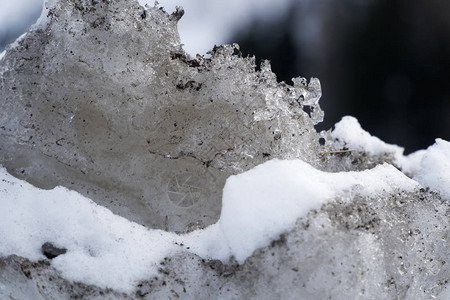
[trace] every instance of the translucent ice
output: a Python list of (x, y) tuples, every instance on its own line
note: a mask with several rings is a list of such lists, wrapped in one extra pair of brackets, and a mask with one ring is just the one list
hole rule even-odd
[[(212, 224), (219, 218), (222, 187), (227, 177), (249, 169), (271, 158), (300, 158), (316, 166), (319, 160), (311, 149), (320, 147), (313, 125), (320, 121), (322, 113), (317, 103), (321, 94), (319, 81), (313, 78), (309, 84), (303, 79), (294, 79), (294, 87), (278, 82), (267, 61), (256, 71), (254, 57), (241, 58), (237, 44), (215, 47), (207, 57), (192, 58), (183, 51), (177, 32), (177, 22), (184, 12), (180, 9), (169, 15), (157, 6), (143, 8), (135, 1), (83, 1), (62, 0), (46, 2), (46, 8), (37, 25), (7, 50), (1, 62), (0, 101), (0, 162), (13, 174), (43, 188), (51, 188), (60, 185), (73, 189), (127, 218), (150, 227), (184, 232), (191, 224)], [(313, 107), (314, 113), (311, 118), (303, 110), (304, 104)]]

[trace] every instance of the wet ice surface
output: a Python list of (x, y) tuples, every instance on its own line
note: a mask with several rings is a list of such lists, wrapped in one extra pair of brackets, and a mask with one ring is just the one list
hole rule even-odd
[[(35, 26), (0, 55), (0, 164), (5, 167), (0, 174), (1, 227), (0, 264), (0, 295), (18, 298), (188, 298), (252, 298), (271, 297), (313, 299), (413, 299), (436, 296), (448, 285), (450, 169), (449, 143), (439, 139), (430, 148), (404, 157), (402, 147), (386, 144), (362, 129), (355, 118), (345, 117), (332, 131), (317, 133), (313, 126), (324, 118), (318, 102), (322, 93), (318, 79), (293, 78), (293, 86), (277, 82), (268, 62), (263, 62), (256, 72), (254, 59), (240, 57), (238, 45), (215, 46), (208, 56), (192, 58), (183, 52), (176, 29), (181, 9), (169, 15), (157, 7), (143, 8), (133, 1), (87, 2), (61, 0), (47, 2), (48, 8)], [(67, 251), (49, 259), (42, 249), (48, 244)]]
[[(317, 134), (312, 126), (323, 118), (318, 103), (321, 94), (319, 80), (313, 79), (309, 85), (304, 79), (296, 79), (294, 86), (278, 83), (268, 63), (262, 63), (260, 71), (255, 71), (254, 58), (242, 58), (236, 45), (217, 47), (212, 50), (209, 58), (187, 56), (182, 49), (175, 25), (182, 12), (178, 11), (169, 16), (157, 7), (143, 8), (133, 1), (101, 2), (92, 5), (85, 2), (59, 1), (40, 20), (33, 33), (25, 36), (2, 59), (2, 68), (0, 120), (1, 146), (0, 162), (12, 173), (42, 188), (51, 188), (60, 185), (73, 189), (124, 216), (146, 226), (174, 231), (184, 231), (190, 223), (201, 222), (206, 226), (217, 221), (220, 211), (221, 190), (227, 177), (249, 169), (272, 158), (301, 158), (315, 165), (317, 157), (309, 148), (318, 146)], [(303, 104), (312, 107), (313, 119), (302, 110)]]

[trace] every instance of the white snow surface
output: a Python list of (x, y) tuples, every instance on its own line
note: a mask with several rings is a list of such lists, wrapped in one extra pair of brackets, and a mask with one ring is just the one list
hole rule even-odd
[(319, 171), (303, 161), (297, 160), (288, 160), (284, 161), (272, 160), (244, 173), (229, 178), (223, 192), (223, 200), (221, 216), (219, 222), (232, 253), (240, 264), (257, 249), (266, 246), (275, 238), (295, 225), (295, 221), (313, 208), (318, 208), (326, 201), (353, 192), (367, 197), (392, 191), (396, 188), (412, 191), (418, 184), (390, 165), (384, 164), (373, 169), (360, 172), (329, 173)]
[(442, 198), (450, 202), (450, 142), (444, 140), (439, 138), (435, 140), (435, 143), (425, 150), (419, 150), (406, 156), (403, 155), (404, 148), (384, 142), (378, 138), (373, 136), (362, 128), (357, 119), (351, 116), (344, 116), (341, 121), (335, 124), (335, 128), (331, 134), (332, 138), (339, 141), (336, 145), (341, 145), (342, 141), (350, 150), (355, 150), (364, 151), (372, 155), (382, 155), (386, 153), (391, 154), (394, 158), (395, 163), (401, 168), (404, 173), (412, 177), (424, 187), (428, 187), (435, 191), (439, 192)]
[(420, 170), (416, 174), (416, 178), (420, 184), (440, 193), (441, 197), (450, 202), (450, 142), (440, 139), (436, 139), (436, 142), (425, 151), (420, 163)]
[(2, 239), (0, 246), (0, 255), (5, 256), (14, 254), (34, 260), (45, 259), (40, 250), (43, 243), (50, 242), (59, 247), (67, 248), (68, 252), (52, 260), (52, 265), (62, 272), (63, 276), (69, 279), (96, 285), (100, 287), (109, 287), (129, 292), (134, 281), (152, 275), (155, 271), (155, 263), (176, 250), (172, 242), (176, 235), (158, 230), (149, 230), (139, 225), (114, 214), (110, 211), (75, 192), (62, 187), (58, 187), (52, 190), (42, 190), (15, 178), (2, 169), (0, 173), (0, 199), (1, 204), (0, 217), (0, 235)]
[(402, 155), (404, 150), (403, 148), (396, 145), (387, 144), (378, 138), (369, 134), (367, 131), (363, 130), (360, 124), (357, 119), (351, 116), (344, 116), (341, 121), (335, 124), (335, 128), (331, 134), (334, 139), (343, 140), (346, 144), (349, 149), (354, 150), (358, 150), (365, 151), (372, 155), (380, 155), (386, 153), (393, 153), (396, 155)]
[(335, 128), (331, 134), (332, 138), (345, 143), (349, 150), (353, 150), (364, 151), (372, 155), (378, 155), (391, 154), (393, 157), (396, 164), (401, 167), (403, 172), (409, 175), (416, 174), (420, 167), (420, 163), (425, 152), (423, 149), (412, 153), (406, 156), (403, 156), (404, 148), (396, 145), (386, 143), (377, 137), (373, 136), (368, 132), (363, 129), (357, 119), (351, 116), (344, 116), (341, 121), (335, 124)]
[(391, 165), (385, 164), (363, 172), (328, 173), (317, 170), (301, 160), (282, 161), (272, 160), (249, 171), (229, 178), (223, 192), (223, 205), (220, 220), (212, 226), (183, 235), (148, 229), (117, 215), (75, 192), (62, 187), (51, 190), (42, 190), (12, 176), (4, 169), (0, 169), (0, 235), (2, 239), (0, 246), (0, 256), (15, 254), (34, 260), (45, 259), (40, 249), (45, 242), (50, 242), (56, 246), (67, 248), (68, 252), (53, 259), (52, 264), (67, 279), (110, 288), (125, 292), (131, 292), (139, 280), (143, 280), (157, 274), (157, 264), (166, 257), (174, 256), (178, 251), (190, 251), (204, 258), (226, 261), (233, 255), (240, 264), (257, 249), (265, 246), (295, 225), (295, 221), (312, 209), (340, 195), (344, 196), (349, 193), (356, 193), (367, 196), (391, 191), (396, 188), (411, 190), (419, 186)]

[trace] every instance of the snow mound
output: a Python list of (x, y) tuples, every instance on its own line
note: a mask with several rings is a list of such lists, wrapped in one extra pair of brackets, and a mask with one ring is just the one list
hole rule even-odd
[(381, 157), (382, 161), (390, 160), (406, 174), (413, 175), (418, 171), (422, 157), (425, 151), (421, 150), (417, 151), (406, 156), (403, 153), (405, 148), (395, 145), (386, 143), (377, 137), (371, 135), (370, 133), (363, 129), (357, 119), (351, 116), (344, 116), (341, 121), (335, 124), (335, 129), (330, 133), (331, 138), (335, 140), (333, 146), (336, 150), (340, 150), (343, 148), (347, 151), (359, 151), (367, 153), (373, 157)]
[(159, 262), (183, 249), (209, 259), (219, 259), (227, 262), (232, 256), (241, 264), (257, 249), (268, 245), (281, 234), (291, 230), (298, 218), (304, 216), (313, 208), (318, 208), (327, 201), (344, 194), (354, 193), (365, 196), (388, 193), (396, 189), (411, 191), (419, 185), (390, 165), (384, 165), (363, 172), (333, 173), (322, 172), (299, 160), (286, 161), (272, 160), (249, 171), (229, 178), (224, 189), (222, 213), (219, 222), (203, 230), (198, 230), (186, 235), (179, 235), (159, 230), (151, 230), (118, 216), (77, 193), (61, 187), (50, 190), (42, 190), (11, 176), (2, 168), (0, 188), (2, 208), (0, 215), (0, 232), (3, 239), (0, 248), (0, 255), (5, 256), (15, 254), (34, 260), (45, 259), (40, 248), (47, 242), (68, 249), (67, 253), (53, 259), (52, 264), (68, 279), (129, 292), (139, 281), (156, 274)]
[(356, 150), (365, 151), (372, 155), (378, 155), (388, 153), (393, 153), (396, 157), (402, 155), (404, 150), (403, 148), (396, 145), (387, 144), (363, 129), (357, 119), (351, 116), (344, 116), (341, 121), (335, 124), (334, 129), (331, 134), (332, 138), (344, 141), (347, 147), (352, 150)]
[(257, 69), (253, 57), (242, 57), (236, 44), (216, 47), (206, 56), (191, 57), (183, 51), (177, 32), (177, 22), (184, 12), (180, 9), (169, 15), (157, 6), (144, 8), (132, 0), (99, 1), (49, 0), (37, 24), (0, 55), (0, 161), (5, 169), (0, 169), (0, 298), (21, 298), (13, 290), (49, 298), (62, 298), (64, 286), (75, 299), (72, 283), (78, 283), (81, 297), (89, 299), (88, 291), (114, 298), (174, 298), (190, 289), (189, 299), (220, 298), (387, 299), (437, 296), (448, 285), (449, 269), (448, 215), (450, 192), (450, 143), (439, 139), (428, 149), (404, 156), (402, 147), (385, 143), (362, 129), (356, 118), (344, 117), (332, 132), (317, 133), (314, 127), (324, 117), (319, 105), (321, 89), (318, 79), (294, 78), (292, 86), (277, 80), (267, 61)]
[(423, 157), (420, 162), (420, 168), (418, 172), (416, 172), (416, 177), (418, 181), (423, 186), (431, 188), (431, 189), (439, 192), (442, 197), (449, 201), (450, 201), (450, 142), (437, 138), (435, 144), (431, 146), (424, 152)]
[(90, 200), (73, 191), (60, 187), (50, 190), (39, 189), (8, 174), (5, 169), (1, 169), (0, 196), (2, 208), (0, 212), (0, 235), (2, 239), (0, 246), (0, 256), (7, 256), (13, 254), (28, 258), (33, 261), (46, 258), (41, 251), (41, 247), (44, 243), (49, 242), (58, 247), (63, 247), (68, 250), (66, 254), (58, 256), (52, 260), (52, 265), (62, 272), (63, 276), (72, 280), (84, 282), (101, 287), (109, 287), (121, 290), (130, 291), (137, 280), (147, 277), (155, 273), (155, 263), (163, 258), (174, 250), (174, 234), (155, 230), (149, 230), (142, 226), (115, 215), (109, 210), (96, 204)]
[(224, 189), (222, 212), (219, 222), (232, 253), (239, 263), (243, 263), (256, 249), (266, 246), (281, 234), (292, 228), (299, 217), (304, 216), (312, 209), (318, 209), (325, 201), (338, 197), (345, 197), (345, 194), (354, 193), (367, 197), (391, 192), (395, 189), (410, 191), (417, 187), (417, 183), (407, 177), (391, 165), (382, 165), (370, 170), (359, 172), (328, 173), (319, 171), (306, 163), (299, 160), (285, 161), (272, 160), (249, 171), (229, 178)]

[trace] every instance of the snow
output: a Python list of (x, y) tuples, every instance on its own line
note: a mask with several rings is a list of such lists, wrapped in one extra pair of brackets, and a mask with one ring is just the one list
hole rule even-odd
[(348, 148), (352, 150), (356, 150), (365, 151), (372, 155), (381, 155), (387, 153), (392, 153), (396, 156), (402, 156), (404, 149), (396, 145), (387, 144), (378, 138), (369, 134), (367, 131), (363, 130), (357, 119), (351, 116), (344, 116), (341, 121), (335, 124), (335, 128), (331, 134), (334, 139), (343, 140), (346, 144)]
[(416, 178), (421, 185), (429, 188), (440, 193), (441, 197), (449, 201), (450, 201), (450, 142), (440, 139), (436, 139), (435, 144), (429, 147), (423, 154), (420, 164), (420, 168), (416, 174)]
[(425, 150), (418, 150), (406, 156), (402, 155), (397, 155), (396, 160), (398, 164), (401, 168), (404, 173), (412, 176), (413, 175), (418, 173), (419, 171), (421, 162), (423, 157), (425, 153)]
[[(173, 256), (183, 251), (194, 253), (205, 259), (216, 259), (226, 262), (233, 258), (241, 264), (258, 249), (266, 246), (294, 227), (297, 220), (327, 202), (338, 199), (342, 201), (354, 199), (355, 195), (375, 199), (397, 192), (410, 192), (421, 187), (428, 187), (437, 192), (445, 199), (450, 200), (450, 143), (441, 139), (427, 149), (405, 156), (401, 147), (385, 143), (362, 129), (356, 118), (346, 116), (338, 123), (330, 136), (337, 141), (336, 146), (362, 151), (375, 156), (391, 155), (396, 166), (400, 167), (402, 172), (390, 164), (379, 165), (372, 169), (358, 172), (329, 173), (318, 170), (302, 160), (271, 160), (243, 173), (229, 177), (223, 190), (222, 207), (219, 221), (202, 230), (197, 230), (187, 234), (179, 234), (147, 228), (115, 214), (76, 192), (60, 187), (50, 190), (39, 189), (24, 181), (14, 178), (4, 169), (0, 169), (0, 235), (2, 239), (0, 246), (0, 256), (18, 255), (34, 261), (46, 259), (41, 250), (43, 243), (50, 242), (57, 247), (66, 248), (67, 252), (51, 260), (51, 264), (67, 279), (125, 292), (133, 291), (137, 283), (157, 274), (159, 264), (164, 258)], [(45, 26), (46, 14), (45, 8), (36, 26)]]
[(293, 227), (297, 219), (335, 197), (353, 192), (368, 196), (391, 191), (396, 188), (411, 190), (419, 186), (391, 165), (385, 164), (363, 172), (331, 173), (322, 172), (299, 160), (272, 160), (244, 173), (229, 178), (224, 188), (222, 213), (219, 222), (203, 230), (198, 230), (183, 236), (159, 230), (151, 230), (114, 214), (77, 193), (61, 187), (50, 190), (39, 189), (8, 174), (4, 168), (0, 172), (0, 192), (2, 208), (0, 212), (0, 234), (3, 240), (0, 246), (0, 256), (15, 254), (34, 260), (45, 259), (39, 248), (46, 242), (50, 242), (56, 246), (66, 248), (68, 252), (53, 259), (52, 264), (68, 279), (127, 292), (132, 291), (137, 282), (156, 274), (158, 262), (181, 251), (179, 244), (183, 243), (193, 252), (204, 258), (228, 261), (232, 255), (241, 264), (257, 249), (266, 246), (280, 235)]
[[(53, 259), (52, 264), (68, 279), (126, 292), (132, 291), (137, 282), (156, 274), (158, 262), (183, 250), (178, 245), (184, 242), (186, 250), (208, 259), (217, 259), (227, 262), (232, 256), (241, 264), (256, 250), (266, 246), (293, 227), (298, 218), (304, 216), (312, 209), (316, 209), (326, 202), (336, 198), (345, 199), (353, 193), (368, 197), (392, 192), (396, 189), (411, 191), (423, 185), (439, 192), (443, 198), (450, 200), (450, 143), (438, 138), (435, 144), (410, 160), (410, 169), (415, 171), (415, 180), (409, 178), (390, 164), (384, 164), (366, 171), (331, 173), (323, 172), (300, 160), (271, 160), (244, 173), (229, 177), (223, 191), (223, 201), (220, 219), (217, 223), (206, 228), (183, 235), (157, 230), (151, 230), (117, 215), (75, 192), (62, 187), (51, 190), (42, 190), (12, 176), (4, 169), (0, 170), (0, 193), (2, 209), (0, 213), (1, 257), (14, 254), (34, 260), (45, 259), (40, 249), (45, 242), (50, 242), (56, 246), (66, 248), (68, 252)], [(362, 131), (355, 119), (348, 117), (336, 126), (334, 137), (342, 137), (344, 133), (349, 146), (375, 153), (386, 151), (401, 151), (395, 146), (388, 145)]]
[(56, 257), (52, 262), (53, 266), (62, 272), (63, 276), (72, 280), (84, 282), (102, 287), (112, 287), (119, 290), (128, 291), (132, 288), (135, 280), (144, 278), (154, 273), (155, 269), (154, 263), (161, 260), (176, 248), (173, 242), (174, 234), (155, 230), (150, 231), (144, 227), (129, 221), (117, 215), (75, 192), (59, 187), (52, 190), (42, 190), (15, 178), (2, 169), (0, 173), (1, 180), (0, 187), (1, 210), (0, 215), (0, 235), (2, 239), (0, 246), (0, 255), (5, 256), (14, 254), (34, 260), (45, 259), (39, 248), (46, 242), (50, 242), (56, 246), (68, 249), (67, 254)]
[(362, 129), (357, 119), (350, 116), (344, 116), (341, 121), (336, 124), (334, 129), (331, 134), (332, 138), (344, 143), (349, 149), (363, 151), (373, 155), (391, 154), (394, 158), (394, 162), (401, 168), (404, 173), (410, 175), (415, 179), (423, 186), (439, 192), (444, 199), (450, 200), (450, 142), (437, 138), (435, 143), (426, 150), (419, 150), (406, 156), (403, 155), (404, 149), (396, 145), (387, 144), (378, 138), (371, 135), (366, 131)]
[(371, 155), (381, 155), (388, 154), (392, 155), (394, 161), (402, 170), (405, 174), (412, 175), (416, 173), (419, 169), (420, 163), (425, 152), (424, 150), (419, 150), (408, 155), (407, 156), (403, 155), (404, 148), (396, 145), (386, 143), (363, 129), (357, 119), (351, 116), (344, 116), (339, 122), (335, 124), (335, 128), (331, 134), (332, 138), (338, 141), (337, 147), (341, 147), (343, 143), (350, 150), (364, 151)]
[(369, 196), (391, 191), (395, 188), (400, 188), (404, 190), (411, 190), (419, 185), (389, 164), (381, 165), (373, 169), (360, 172), (334, 173), (321, 172), (303, 161), (297, 160), (272, 160), (249, 171), (229, 178), (223, 192), (223, 202), (222, 211), (219, 223), (233, 255), (240, 264), (257, 249), (266, 246), (284, 232), (292, 228), (299, 217), (304, 216), (312, 209), (318, 208), (326, 201), (338, 196), (343, 196), (353, 190), (357, 190), (359, 194)]

